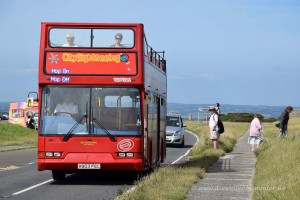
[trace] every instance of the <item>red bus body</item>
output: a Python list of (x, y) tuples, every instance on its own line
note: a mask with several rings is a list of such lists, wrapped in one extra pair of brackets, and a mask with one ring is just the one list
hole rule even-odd
[[(83, 170), (121, 170), (142, 171), (151, 169), (162, 163), (166, 155), (166, 122), (167, 88), (166, 63), (161, 53), (155, 52), (147, 43), (142, 24), (74, 23), (48, 23), (42, 23), (41, 32), (40, 54), (39, 63), (39, 125), (38, 150), (38, 170), (52, 170), (54, 180), (64, 179), (65, 174)], [(71, 96), (72, 103), (60, 104), (69, 105), (73, 113), (58, 112), (58, 105), (65, 96)], [(125, 45), (121, 47), (108, 46), (110, 34), (113, 42), (116, 33), (122, 33)], [(75, 35), (75, 47), (65, 47), (60, 37), (64, 38), (70, 32)]]

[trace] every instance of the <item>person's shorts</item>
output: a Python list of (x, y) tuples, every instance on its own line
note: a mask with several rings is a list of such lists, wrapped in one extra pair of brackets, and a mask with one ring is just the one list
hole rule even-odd
[(256, 144), (260, 144), (260, 143), (262, 140), (262, 138), (258, 136), (250, 136), (248, 139), (248, 143), (252, 145)]
[(218, 129), (214, 131), (215, 130), (210, 129), (210, 139), (214, 140), (212, 139), (218, 139), (219, 137)]

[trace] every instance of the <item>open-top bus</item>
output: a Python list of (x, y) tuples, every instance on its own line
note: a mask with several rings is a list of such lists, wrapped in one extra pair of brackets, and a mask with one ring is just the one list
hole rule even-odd
[[(100, 23), (60, 23), (44, 22), (41, 28), (41, 36), (39, 66), (39, 95), (40, 102), (39, 119), (38, 154), (38, 170), (52, 170), (53, 180), (63, 180), (66, 174), (83, 171), (125, 170), (136, 171), (150, 170), (162, 163), (166, 155), (166, 121), (167, 89), (166, 62), (164, 58), (164, 52), (156, 52), (148, 45), (142, 24)], [(122, 39), (121, 45), (114, 45), (114, 41)], [(63, 102), (68, 95), (69, 103)]]

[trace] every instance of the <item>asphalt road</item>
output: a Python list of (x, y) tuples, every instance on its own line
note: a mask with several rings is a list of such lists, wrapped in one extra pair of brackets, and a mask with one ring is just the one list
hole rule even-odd
[[(26, 149), (28, 150), (23, 150), (7, 152), (0, 152), (0, 167), (2, 171), (0, 171), (0, 199), (4, 198), (26, 200), (24, 199), (39, 200), (67, 199), (78, 200), (87, 199), (91, 200), (98, 199), (115, 199), (120, 193), (125, 192), (132, 188), (137, 177), (133, 174), (116, 172), (91, 174), (79, 174), (69, 175), (64, 182), (54, 181), (52, 178), (51, 171), (37, 171), (36, 162), (37, 149)], [(171, 147), (167, 147), (167, 156), (164, 164), (176, 164), (176, 163), (185, 161), (185, 156), (190, 149), (196, 142), (197, 138), (191, 134), (187, 133), (185, 135), (185, 147), (181, 148)], [(3, 170), (6, 166), (9, 169)]]

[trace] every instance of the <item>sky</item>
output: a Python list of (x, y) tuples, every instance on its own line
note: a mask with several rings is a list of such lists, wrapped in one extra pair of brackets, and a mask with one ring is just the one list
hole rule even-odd
[(38, 91), (38, 62), (41, 22), (80, 22), (143, 23), (148, 44), (158, 51), (164, 51), (167, 62), (168, 94), (168, 102), (191, 104), (230, 104), (241, 105), (300, 106), (300, 77), (300, 0), (190, 0), (184, 1), (176, 0), (154, 0), (150, 1), (136, 0), (116, 0), (112, 1), (94, 0), (53, 0), (49, 1), (33, 0), (0, 0), (0, 77), (1, 81), (0, 92), (0, 102), (25, 101), (29, 91)]

